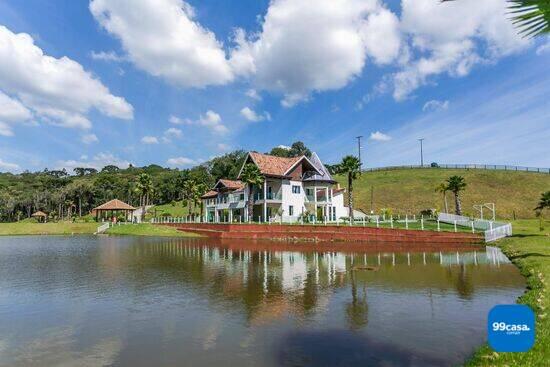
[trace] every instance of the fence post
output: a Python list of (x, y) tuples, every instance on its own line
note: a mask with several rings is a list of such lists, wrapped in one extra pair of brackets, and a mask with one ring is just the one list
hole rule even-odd
[(408, 216), (407, 214), (405, 219), (406, 229), (410, 228), (409, 227), (408, 224)]
[(440, 222), (438, 218), (437, 223), (437, 231), (440, 232)]
[(457, 222), (458, 221), (454, 220), (454, 232), (457, 232)]
[(475, 233), (474, 221), (471, 221), (472, 234), (473, 233)]
[(424, 230), (424, 221), (422, 217), (421, 220), (421, 230)]
[(390, 219), (390, 223), (392, 230), (394, 228), (393, 221), (393, 216), (391, 216)]
[(376, 219), (376, 223), (378, 229), (379, 227), (379, 218), (377, 215)]

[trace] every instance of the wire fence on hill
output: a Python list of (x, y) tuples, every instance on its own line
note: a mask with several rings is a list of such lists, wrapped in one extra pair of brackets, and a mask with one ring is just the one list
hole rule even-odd
[(523, 172), (529, 172), (550, 174), (550, 168), (530, 167), (524, 166), (504, 165), (482, 164), (435, 164), (431, 164), (422, 166), (420, 165), (409, 165), (391, 166), (372, 168), (366, 168), (362, 170), (366, 172), (391, 170), (404, 169), (416, 169), (420, 168), (425, 169), (435, 169), (439, 168), (448, 169), (471, 169), (494, 170), (514, 171)]

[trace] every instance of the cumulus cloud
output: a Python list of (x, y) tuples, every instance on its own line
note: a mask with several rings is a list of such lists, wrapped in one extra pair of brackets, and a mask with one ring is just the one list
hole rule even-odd
[(20, 170), (20, 166), (18, 164), (2, 161), (4, 160), (0, 159), (0, 170), (4, 171), (15, 172), (13, 171), (18, 171)]
[(169, 138), (173, 137), (176, 138), (180, 138), (183, 134), (181, 129), (175, 128), (168, 128), (164, 133), (165, 137)]
[(422, 111), (427, 112), (446, 110), (447, 110), (449, 106), (449, 101), (447, 100), (443, 101), (435, 100), (430, 100), (423, 105)]
[(415, 89), (429, 82), (429, 78), (444, 73), (456, 77), (467, 75), (475, 64), (491, 63), (502, 57), (518, 51), (529, 45), (530, 41), (520, 37), (513, 25), (506, 15), (507, 2), (500, 0), (465, 0), (442, 3), (431, 0), (402, 0), (401, 28), (411, 38), (410, 49), (410, 60), (405, 60), (403, 68), (394, 75), (395, 88), (393, 94), (395, 99), (400, 100), (407, 98)]
[(204, 115), (200, 115), (198, 120), (192, 120), (188, 118), (183, 119), (173, 115), (168, 119), (172, 124), (181, 125), (190, 125), (201, 126), (207, 128), (215, 133), (224, 134), (229, 131), (227, 127), (222, 124), (222, 119), (220, 115), (214, 111), (208, 110)]
[(252, 99), (260, 101), (262, 98), (260, 94), (254, 89), (250, 89), (244, 94), (247, 96)]
[(13, 136), (13, 133), (11, 124), (25, 122), (32, 118), (32, 113), (22, 103), (15, 99), (11, 98), (5, 94), (0, 91), (0, 135), (5, 136)]
[(186, 157), (175, 157), (167, 160), (167, 164), (170, 166), (180, 167), (189, 166), (197, 164), (198, 163), (194, 160)]
[(64, 168), (71, 173), (73, 169), (77, 167), (87, 167), (94, 168), (99, 170), (108, 165), (114, 165), (120, 168), (126, 168), (131, 164), (126, 160), (122, 159), (110, 153), (102, 152), (94, 156), (89, 160), (85, 159), (77, 160), (61, 160), (56, 162), (55, 169), (62, 169)]
[(257, 113), (253, 110), (248, 107), (243, 107), (245, 108), (241, 109), (240, 113), (246, 120), (254, 122), (257, 122), (265, 120), (271, 120), (271, 115), (267, 112), (262, 113), (264, 114), (259, 114)]
[(390, 136), (380, 132), (381, 131), (371, 132), (369, 139), (375, 141), (388, 141), (392, 139)]
[[(400, 37), (397, 17), (375, 0), (319, 0), (314, 2), (307, 0), (275, 0), (271, 2), (263, 21), (262, 29), (259, 34), (247, 37), (242, 30), (236, 32), (235, 41), (238, 45), (231, 54), (231, 60), (237, 73), (251, 77), (254, 83), (259, 88), (284, 94), (283, 106), (290, 107), (299, 102), (307, 100), (312, 91), (321, 91), (341, 89), (362, 72), (367, 56), (371, 56), (375, 62), (382, 64), (390, 62), (397, 57), (400, 46)], [(379, 37), (386, 37), (381, 43)]]
[(108, 116), (123, 119), (133, 119), (133, 107), (121, 97), (114, 96), (99, 80), (95, 78), (78, 63), (67, 57), (56, 58), (45, 55), (41, 49), (35, 45), (32, 37), (26, 33), (15, 34), (5, 27), (0, 25), (0, 90), (12, 96), (16, 96), (19, 102), (28, 110), (32, 111), (36, 117), (46, 122), (65, 127), (89, 129), (92, 123), (84, 116), (93, 108)]
[(158, 138), (153, 136), (144, 136), (141, 140), (142, 143), (147, 144), (158, 144), (159, 142)]
[(90, 144), (98, 142), (99, 140), (95, 134), (86, 134), (81, 137), (81, 141), (85, 144)]
[(130, 60), (138, 67), (157, 77), (161, 77), (170, 82), (183, 87), (203, 87), (209, 85), (222, 85), (233, 80), (234, 76), (222, 45), (216, 38), (214, 34), (194, 20), (195, 14), (192, 6), (181, 0), (91, 0), (90, 11), (103, 28), (119, 39)]

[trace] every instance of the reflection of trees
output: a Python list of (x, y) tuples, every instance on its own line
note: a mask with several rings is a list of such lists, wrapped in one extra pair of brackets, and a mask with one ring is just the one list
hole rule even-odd
[(455, 281), (455, 286), (460, 297), (467, 300), (471, 299), (474, 292), (474, 287), (472, 279), (467, 275), (466, 270), (466, 265), (460, 265), (460, 271)]
[(346, 305), (346, 312), (347, 320), (351, 329), (356, 330), (360, 329), (366, 326), (368, 322), (368, 306), (367, 299), (366, 282), (363, 283), (362, 295), (358, 297), (357, 283), (354, 269), (350, 273), (352, 301)]

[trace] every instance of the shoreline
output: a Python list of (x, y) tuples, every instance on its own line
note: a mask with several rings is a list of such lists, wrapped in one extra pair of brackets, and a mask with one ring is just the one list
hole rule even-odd
[(523, 353), (498, 353), (492, 350), (487, 343), (479, 347), (465, 363), (466, 366), (543, 366), (550, 358), (550, 350), (548, 346), (550, 342), (550, 322), (547, 316), (547, 309), (550, 307), (547, 278), (550, 272), (550, 221), (545, 221), (545, 231), (540, 232), (538, 228), (538, 221), (532, 220), (528, 221), (516, 221), (514, 229), (519, 232), (510, 238), (503, 239), (495, 243), (519, 270), (526, 280), (526, 288), (523, 294), (516, 300), (516, 304), (523, 304), (529, 306), (536, 314), (536, 339), (534, 347), (530, 351)]

